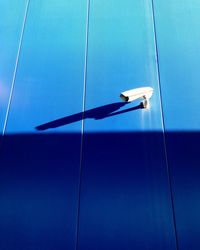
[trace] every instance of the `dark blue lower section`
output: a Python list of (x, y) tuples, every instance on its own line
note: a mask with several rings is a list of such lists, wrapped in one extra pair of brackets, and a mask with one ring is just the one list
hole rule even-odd
[[(76, 152), (80, 152), (80, 134), (75, 133), (67, 134), (22, 134), (5, 136), (1, 150), (0, 161), (1, 174), (0, 179), (1, 192), (0, 197), (0, 249), (74, 249), (76, 243), (77, 217), (77, 211), (80, 205), (78, 231), (78, 249), (167, 249), (176, 249), (173, 216), (166, 163), (163, 146), (163, 133), (138, 133), (86, 133), (84, 137), (80, 204), (78, 202), (79, 196), (80, 158)], [(198, 142), (200, 138), (200, 133), (167, 133), (168, 158), (172, 180), (173, 195), (178, 236), (185, 240), (181, 242), (194, 249), (200, 245), (198, 237), (200, 217), (198, 212), (199, 208), (198, 196), (200, 188), (198, 180), (199, 170)]]
[(0, 162), (0, 250), (14, 249), (18, 250), (37, 249), (47, 250), (64, 249), (74, 249), (76, 233), (78, 189), (80, 161), (80, 134), (47, 135), (20, 134), (22, 135), (12, 135), (4, 137), (3, 146), (1, 149)]
[(80, 209), (79, 249), (95, 250), (108, 249), (122, 249), (126, 250), (133, 249), (154, 249), (159, 250), (176, 249), (175, 234), (168, 176), (163, 143), (163, 133), (101, 133), (99, 134), (85, 134), (84, 139), (82, 187)]
[(200, 150), (199, 146), (200, 138), (200, 133), (196, 132), (182, 132), (178, 133), (166, 133), (166, 138), (168, 153), (168, 159), (171, 172), (174, 201), (175, 209), (175, 215), (177, 228), (177, 232), (179, 244), (179, 249), (184, 250), (188, 249), (193, 250), (200, 249), (200, 237), (199, 239), (200, 231), (200, 187)]

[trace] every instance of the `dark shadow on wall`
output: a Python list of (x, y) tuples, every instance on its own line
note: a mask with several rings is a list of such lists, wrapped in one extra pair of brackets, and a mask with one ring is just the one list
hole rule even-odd
[[(171, 250), (175, 249), (174, 233), (168, 179), (163, 144), (163, 133), (102, 133), (84, 134), (81, 186), (79, 237), (79, 249), (95, 250), (144, 249)], [(71, 134), (26, 134), (6, 135), (0, 154), (0, 249), (43, 249), (47, 250), (60, 249), (74, 249), (76, 237), (76, 228), (79, 191), (81, 134), (73, 133)], [(200, 187), (200, 154), (199, 149), (200, 133), (186, 133), (167, 133), (166, 138), (170, 170), (172, 181), (178, 237), (182, 248), (200, 249), (200, 242), (198, 233), (200, 229), (200, 203), (199, 199)]]
[(68, 116), (52, 121), (46, 123), (38, 126), (37, 125), (36, 130), (40, 130), (41, 131), (62, 126), (79, 121), (83, 119), (93, 119), (97, 120), (102, 119), (113, 116), (132, 111), (143, 108), (143, 104), (142, 103), (136, 106), (134, 106), (130, 108), (116, 112), (114, 112), (118, 110), (122, 107), (128, 104), (130, 104), (126, 102), (119, 102), (115, 103), (109, 104), (92, 109), (88, 110), (87, 111), (78, 113)]

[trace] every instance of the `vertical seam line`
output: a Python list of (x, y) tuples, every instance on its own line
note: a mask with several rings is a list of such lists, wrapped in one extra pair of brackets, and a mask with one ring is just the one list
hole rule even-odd
[(157, 38), (156, 24), (155, 17), (155, 13), (154, 0), (151, 0), (152, 10), (153, 27), (154, 39), (156, 58), (156, 65), (158, 82), (159, 94), (160, 104), (161, 116), (161, 120), (163, 132), (163, 139), (165, 158), (167, 171), (167, 175), (168, 179), (170, 196), (172, 211), (173, 224), (175, 236), (176, 245), (176, 249), (178, 250), (179, 248), (178, 242), (177, 227), (175, 213), (175, 209), (172, 184), (171, 175), (168, 158), (167, 148), (166, 143), (166, 139), (165, 124), (163, 106), (162, 99), (161, 80), (160, 74), (159, 59), (158, 51)]
[(86, 20), (86, 24), (85, 41), (85, 46), (84, 65), (84, 72), (83, 89), (83, 93), (82, 112), (82, 118), (81, 135), (81, 139), (80, 156), (80, 160), (79, 177), (78, 192), (77, 211), (76, 229), (75, 236), (75, 250), (79, 249), (78, 248), (79, 237), (80, 217), (80, 204), (81, 196), (82, 176), (82, 170), (83, 156), (83, 152), (84, 132), (85, 124), (84, 120), (86, 104), (86, 88), (87, 78), (88, 58), (88, 52), (89, 32), (89, 26), (90, 6), (90, 0), (87, 0)]
[(6, 112), (5, 119), (3, 127), (2, 136), (2, 138), (5, 134), (6, 129), (9, 115), (10, 108), (13, 95), (13, 92), (15, 84), (16, 77), (18, 66), (20, 54), (22, 46), (23, 39), (25, 27), (29, 6), (29, 4), (30, 0), (28, 0), (26, 5), (24, 18), (23, 20), (21, 33), (19, 43), (17, 54), (15, 65), (13, 76), (11, 84), (11, 88), (9, 98), (7, 107)]

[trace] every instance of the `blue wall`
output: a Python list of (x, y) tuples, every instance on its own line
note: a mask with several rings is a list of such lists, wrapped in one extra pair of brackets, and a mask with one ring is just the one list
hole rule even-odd
[[(200, 118), (198, 110), (200, 102), (198, 97), (199, 79), (198, 61), (200, 49), (198, 45), (200, 31), (198, 26), (200, 5), (199, 1), (123, 0), (102, 0), (44, 1), (34, 0), (6, 1), (0, 0), (0, 104), (1, 108), (0, 117), (0, 212), (0, 249), (75, 249), (86, 250), (114, 249), (191, 250), (200, 248), (199, 232), (200, 232), (199, 202), (200, 184), (199, 136)], [(150, 110), (143, 109), (138, 101), (128, 104), (120, 102), (119, 95), (121, 91), (142, 86), (150, 86), (154, 88)]]

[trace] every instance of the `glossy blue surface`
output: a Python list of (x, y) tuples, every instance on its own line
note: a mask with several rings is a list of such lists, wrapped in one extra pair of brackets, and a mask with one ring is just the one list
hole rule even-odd
[[(147, 1), (118, 1), (91, 1), (90, 12), (88, 61), (87, 76), (86, 111), (96, 107), (101, 107), (102, 111), (95, 119), (86, 119), (84, 133), (81, 198), (80, 207), (79, 238), (78, 249), (110, 249), (176, 249), (166, 165), (165, 159), (158, 83), (157, 74), (151, 3)], [(138, 105), (138, 101), (125, 105), (119, 101), (119, 92), (139, 86), (152, 86), (156, 92), (152, 98), (151, 110), (142, 110)], [(113, 116), (111, 112), (119, 112)]]
[(158, 47), (160, 67), (161, 84), (165, 126), (166, 131), (176, 131), (175, 136), (169, 136), (169, 133), (166, 134), (168, 156), (168, 160), (172, 176), (172, 182), (174, 201), (179, 247), (181, 250), (192, 249), (200, 249), (200, 241), (199, 237), (200, 229), (200, 217), (199, 213), (200, 209), (199, 199), (200, 187), (200, 174), (199, 170), (200, 162), (199, 156), (200, 152), (199, 145), (200, 117), (199, 113), (200, 101), (199, 97), (200, 89), (199, 79), (200, 79), (199, 63), (200, 51), (199, 41), (200, 37), (200, 31), (199, 26), (200, 18), (199, 14), (200, 10), (200, 2), (197, 0), (185, 1), (177, 0), (163, 1), (155, 0), (155, 7)]
[(82, 111), (84, 76), (86, 15), (86, 1), (81, 0), (69, 1), (58, 1), (30, 1), (19, 62), (5, 135), (1, 152), (1, 188), (0, 203), (3, 204), (0, 209), (1, 224), (0, 229), (0, 249), (74, 249), (76, 240), (77, 209), (81, 143), (81, 120), (75, 124), (41, 132), (36, 129), (38, 125), (78, 112)]
[(20, 40), (26, 8), (27, 0), (19, 0), (16, 5), (12, 8), (13, 1), (6, 1), (0, 0), (0, 14), (1, 18), (0, 25), (0, 133), (2, 133), (9, 97), (15, 69)]

